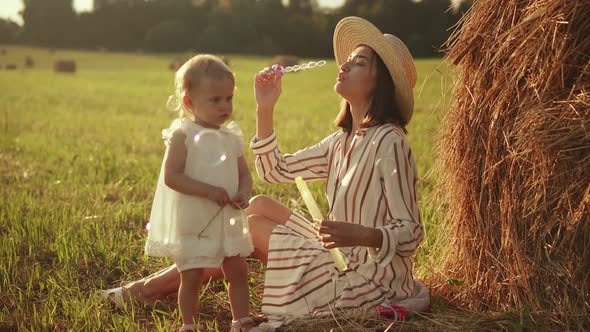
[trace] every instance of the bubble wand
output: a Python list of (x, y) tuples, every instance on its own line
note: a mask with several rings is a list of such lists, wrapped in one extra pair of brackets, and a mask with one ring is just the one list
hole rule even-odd
[(310, 62), (303, 64), (284, 67), (278, 64), (273, 65), (268, 71), (278, 77), (283, 77), (286, 73), (297, 72), (303, 70), (305, 70), (323, 66), (327, 63), (324, 59), (316, 62)]
[[(297, 186), (308, 209), (314, 220), (323, 220), (323, 216), (312, 195), (306, 183), (301, 176), (297, 176), (295, 180)], [(334, 261), (335, 265), (340, 272), (344, 272), (347, 268), (347, 264), (341, 251), (337, 247), (332, 249), (328, 249)], [(317, 224), (317, 221), (314, 221), (314, 224)]]

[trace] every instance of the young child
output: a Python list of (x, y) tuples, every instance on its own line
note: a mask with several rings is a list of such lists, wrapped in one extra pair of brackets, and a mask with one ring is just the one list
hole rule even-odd
[(249, 315), (249, 297), (246, 258), (253, 250), (247, 220), (240, 210), (247, 207), (252, 185), (252, 179), (243, 152), (243, 138), (239, 128), (233, 121), (225, 128), (224, 123), (232, 114), (232, 100), (234, 92), (234, 76), (230, 69), (219, 59), (211, 55), (197, 55), (185, 63), (176, 73), (176, 97), (181, 115), (170, 127), (162, 132), (167, 147), (159, 177), (150, 218), (150, 226), (145, 251), (149, 256), (170, 257), (175, 261), (181, 277), (178, 299), (183, 325), (179, 331), (197, 331), (199, 306), (198, 301), (199, 291), (205, 277), (204, 269), (221, 269), (229, 283), (229, 298), (233, 317), (232, 331), (258, 331)]

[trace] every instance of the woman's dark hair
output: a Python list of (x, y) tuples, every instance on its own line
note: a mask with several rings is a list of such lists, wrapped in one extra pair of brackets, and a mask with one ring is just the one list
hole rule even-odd
[[(375, 89), (371, 98), (371, 103), (368, 111), (360, 125), (360, 128), (366, 128), (386, 123), (391, 123), (401, 127), (406, 134), (407, 132), (406, 128), (407, 123), (403, 119), (401, 112), (395, 101), (395, 86), (388, 69), (378, 54), (373, 51), (374, 57), (373, 65), (376, 66), (376, 82)], [(349, 104), (344, 98), (341, 103), (340, 111), (335, 120), (335, 124), (349, 133), (352, 129), (352, 117)]]

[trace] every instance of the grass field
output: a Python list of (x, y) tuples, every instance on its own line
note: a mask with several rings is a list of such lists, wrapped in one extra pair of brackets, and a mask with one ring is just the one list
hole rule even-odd
[[(123, 311), (97, 299), (95, 291), (116, 285), (119, 281), (143, 277), (171, 262), (143, 256), (144, 228), (147, 221), (164, 148), (160, 136), (161, 129), (167, 127), (176, 115), (165, 108), (167, 97), (172, 93), (173, 72), (167, 69), (175, 54), (157, 55), (64, 51), (51, 52), (46, 49), (3, 46), (8, 51), (0, 57), (0, 64), (16, 63), (20, 68), (14, 71), (0, 70), (0, 240), (0, 330), (73, 330), (77, 331), (96, 330), (169, 331), (177, 327), (180, 321), (174, 300), (161, 303), (152, 308), (134, 305)], [(421, 178), (419, 184), (422, 219), (427, 232), (427, 238), (417, 257), (416, 274), (423, 278), (436, 263), (436, 251), (440, 226), (435, 206), (429, 203), (434, 195), (436, 176), (430, 172), (436, 159), (435, 147), (436, 137), (449, 101), (450, 79), (440, 60), (417, 60), (416, 112), (409, 127), (409, 141), (417, 159)], [(337, 113), (339, 98), (332, 90), (337, 71), (335, 62), (329, 61), (324, 67), (284, 77), (282, 96), (276, 110), (276, 129), (282, 150), (290, 152), (314, 143), (335, 130), (332, 121)], [(504, 324), (487, 325), (487, 316), (453, 310), (437, 298), (432, 314), (410, 320), (402, 326), (411, 329), (463, 329), (467, 327), (519, 329), (527, 324), (522, 312), (495, 317)], [(229, 61), (237, 77), (234, 116), (248, 138), (254, 134), (255, 127), (252, 76), (270, 62), (270, 58), (229, 55)], [(203, 290), (201, 298), (203, 317), (212, 329), (226, 330), (230, 316), (224, 282), (215, 282)], [(295, 329), (300, 331), (361, 330), (374, 324), (368, 319), (342, 318), (308, 322)], [(255, 177), (254, 194), (265, 194), (280, 200), (292, 207), (301, 206), (295, 185), (267, 185)], [(258, 313), (263, 279), (260, 264), (252, 260), (251, 294), (253, 311)], [(55, 59), (75, 59), (79, 70), (74, 74), (56, 74), (50, 69)], [(312, 190), (325, 209), (321, 183), (313, 183)], [(25, 55), (31, 55), (35, 61), (34, 69), (21, 69)], [(252, 171), (252, 153), (248, 151), (247, 155)]]

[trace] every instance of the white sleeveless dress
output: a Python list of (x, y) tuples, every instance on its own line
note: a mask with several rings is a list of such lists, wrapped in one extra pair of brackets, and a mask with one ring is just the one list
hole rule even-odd
[[(239, 255), (245, 257), (251, 254), (253, 247), (246, 217), (243, 211), (228, 205), (220, 207), (214, 202), (205, 198), (183, 194), (168, 187), (164, 182), (164, 161), (161, 168), (150, 217), (150, 225), (145, 250), (146, 255), (173, 258), (181, 271), (192, 268), (219, 267), (224, 257)], [(187, 119), (175, 119), (170, 127), (161, 132), (167, 146), (173, 132), (179, 127), (187, 137), (185, 141), (187, 155), (184, 173), (191, 178), (226, 190), (230, 198), (237, 194), (239, 182), (238, 167), (238, 158), (243, 155), (243, 135), (238, 125), (234, 122), (216, 129), (205, 128)]]

